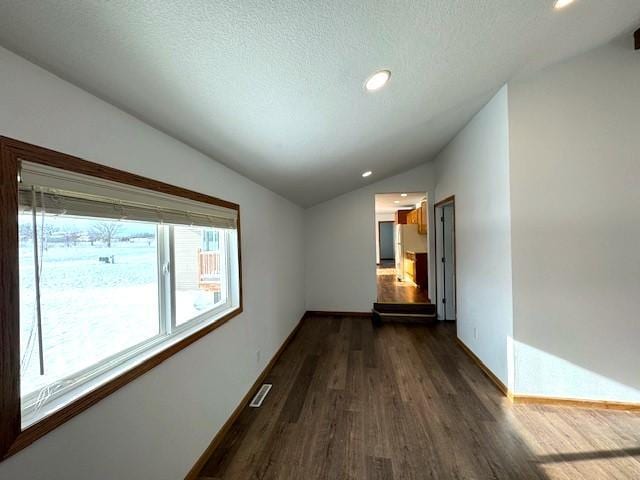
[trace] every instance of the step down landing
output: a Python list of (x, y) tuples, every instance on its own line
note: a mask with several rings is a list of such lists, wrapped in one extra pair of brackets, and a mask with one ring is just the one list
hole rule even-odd
[(437, 319), (437, 315), (435, 305), (428, 303), (386, 303), (376, 302), (373, 307), (372, 314), (374, 323), (390, 322), (413, 323), (431, 323)]

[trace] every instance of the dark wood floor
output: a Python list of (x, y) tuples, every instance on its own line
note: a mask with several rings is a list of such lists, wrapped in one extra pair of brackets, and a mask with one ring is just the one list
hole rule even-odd
[(404, 303), (430, 303), (428, 296), (428, 291), (420, 289), (412, 284), (398, 281), (395, 273), (382, 275), (380, 273), (391, 269), (380, 270), (378, 267), (377, 284), (377, 302)]
[(426, 326), (388, 324), (375, 328), (364, 318), (312, 318), (305, 320), (297, 335), (278, 361), (267, 380), (273, 388), (260, 409), (246, 408), (201, 472), (201, 479), (441, 479), (640, 479), (640, 413), (528, 405), (512, 405), (455, 343), (455, 326), (449, 323)]

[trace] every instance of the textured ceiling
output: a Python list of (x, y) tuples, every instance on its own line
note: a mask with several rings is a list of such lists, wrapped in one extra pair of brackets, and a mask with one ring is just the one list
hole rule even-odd
[[(0, 44), (125, 110), (303, 206), (311, 205), (431, 159), (506, 80), (603, 43), (636, 25), (640, 19), (640, 0), (581, 0), (563, 11), (554, 11), (552, 0), (425, 0), (421, 1), (343, 0), (233, 0), (142, 0), (0, 0)], [(389, 86), (373, 95), (362, 89), (365, 78), (382, 67), (393, 71)], [(375, 173), (365, 181), (359, 173), (371, 169)]]

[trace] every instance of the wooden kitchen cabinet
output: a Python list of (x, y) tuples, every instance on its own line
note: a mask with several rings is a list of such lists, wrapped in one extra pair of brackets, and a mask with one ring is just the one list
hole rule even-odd
[[(406, 222), (400, 224), (413, 224), (418, 226), (418, 233), (423, 234), (427, 234), (427, 216), (426, 205), (422, 206), (410, 211), (403, 211), (402, 216), (404, 220), (406, 217)], [(398, 216), (399, 211), (396, 215)]]
[(409, 253), (407, 251), (404, 261), (404, 269), (405, 281), (410, 281), (415, 282), (415, 254)]
[(408, 215), (412, 212), (409, 210), (397, 210), (395, 214), (395, 223), (399, 225), (403, 225), (409, 223), (408, 220)]
[(426, 235), (428, 231), (427, 202), (423, 201), (420, 206), (417, 210), (418, 211), (417, 215), (418, 219), (418, 233)]
[(427, 234), (427, 207), (426, 202), (423, 202), (421, 207), (419, 207), (413, 210), (398, 210), (395, 214), (395, 223), (399, 225), (414, 224), (418, 226), (418, 233), (423, 235)]

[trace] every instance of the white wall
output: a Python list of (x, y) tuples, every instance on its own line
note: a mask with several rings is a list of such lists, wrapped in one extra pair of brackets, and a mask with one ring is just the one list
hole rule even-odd
[(523, 394), (640, 402), (640, 101), (640, 53), (633, 52), (631, 34), (622, 39), (550, 68), (532, 78), (510, 84), (511, 178), (514, 311), (516, 348), (516, 392)]
[[(509, 345), (513, 325), (512, 306), (509, 181), (509, 140), (508, 95), (506, 85), (495, 96), (436, 158), (437, 181), (435, 192), (436, 202), (455, 194), (457, 317), (458, 337), (506, 384), (511, 383)], [(477, 338), (473, 333), (477, 328)]]
[[(308, 310), (342, 311), (365, 312), (370, 311), (376, 298), (375, 193), (416, 192), (428, 192), (429, 205), (432, 209), (434, 177), (433, 165), (429, 163), (406, 172), (348, 193), (308, 209), (305, 215), (305, 245), (306, 305)], [(434, 295), (432, 278), (433, 261), (429, 267), (429, 294)]]
[[(1, 479), (167, 479), (183, 478), (298, 321), (304, 310), (303, 261), (291, 261), (303, 258), (303, 213), (300, 208), (173, 139), (5, 50), (0, 48), (0, 135), (8, 136), (239, 203), (242, 216), (242, 250), (245, 312), (36, 442), (0, 464)], [(256, 350), (261, 350), (261, 361), (256, 360)]]
[(380, 213), (376, 212), (375, 217), (375, 224), (374, 228), (375, 230), (375, 237), (376, 259), (376, 263), (380, 263), (379, 226), (378, 227), (379, 222), (391, 221), (395, 221), (395, 213)]

